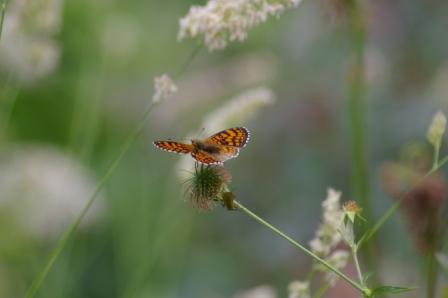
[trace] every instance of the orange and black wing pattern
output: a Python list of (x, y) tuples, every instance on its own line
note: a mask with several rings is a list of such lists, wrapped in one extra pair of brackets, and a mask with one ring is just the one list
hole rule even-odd
[(194, 159), (199, 162), (203, 164), (210, 165), (222, 165), (223, 161), (221, 161), (213, 156), (202, 151), (197, 151), (199, 152), (192, 152), (191, 154)]
[(241, 150), (237, 147), (227, 146), (222, 146), (219, 155), (220, 160), (225, 161), (229, 159), (237, 157), (239, 154), (239, 150)]
[(153, 144), (158, 148), (167, 151), (176, 153), (180, 153), (184, 154), (192, 152), (192, 145), (182, 143), (173, 141), (154, 141)]
[(227, 146), (242, 148), (246, 145), (250, 137), (249, 131), (244, 127), (236, 127), (234, 128), (229, 128), (217, 133), (206, 139), (206, 142), (218, 144), (222, 145)]

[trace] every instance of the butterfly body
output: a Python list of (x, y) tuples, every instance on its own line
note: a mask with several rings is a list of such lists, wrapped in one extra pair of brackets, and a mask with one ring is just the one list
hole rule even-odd
[(234, 128), (230, 128), (217, 133), (204, 140), (191, 140), (191, 144), (187, 144), (173, 141), (155, 141), (154, 145), (159, 148), (166, 151), (184, 154), (190, 154), (197, 161), (204, 164), (222, 164), (227, 160), (238, 156), (240, 148), (242, 148), (247, 144), (250, 135), (248, 130), (243, 127), (236, 127)]
[(223, 145), (219, 145), (198, 140), (191, 140), (192, 145), (193, 147), (193, 151), (196, 152), (202, 151), (212, 155), (217, 154), (219, 154), (222, 150)]

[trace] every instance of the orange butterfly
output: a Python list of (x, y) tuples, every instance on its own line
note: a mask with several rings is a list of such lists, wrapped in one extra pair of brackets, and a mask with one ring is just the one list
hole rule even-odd
[(159, 148), (166, 151), (184, 154), (190, 153), (193, 158), (200, 163), (209, 165), (214, 164), (222, 165), (227, 160), (238, 156), (240, 148), (243, 148), (248, 142), (250, 135), (249, 131), (243, 127), (237, 127), (233, 128), (230, 128), (217, 133), (203, 140), (191, 140), (191, 144), (187, 144), (173, 141), (156, 141), (152, 143)]

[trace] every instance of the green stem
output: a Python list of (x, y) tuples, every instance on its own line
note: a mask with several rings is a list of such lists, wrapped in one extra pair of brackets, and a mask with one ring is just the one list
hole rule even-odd
[(25, 296), (28, 298), (34, 297), (41, 286), (51, 268), (56, 260), (59, 256), (78, 227), (87, 212), (113, 173), (132, 144), (144, 128), (154, 104), (152, 102), (145, 111), (142, 119), (136, 128), (129, 136), (127, 140), (123, 145), (118, 155), (111, 164), (106, 173), (98, 183), (93, 193), (89, 198), (86, 204), (82, 209), (75, 220), (62, 236), (53, 250), (44, 268), (33, 281)]
[(359, 280), (360, 283), (362, 287), (365, 287), (364, 279), (362, 273), (359, 263), (357, 252), (358, 252), (358, 248), (356, 244), (352, 245), (351, 246), (351, 250), (353, 257)]
[(446, 163), (448, 162), (448, 154), (446, 157), (439, 161), (441, 162), (438, 163), (438, 167), (434, 170), (436, 171), (440, 168)]
[(311, 257), (316, 261), (324, 266), (328, 269), (333, 272), (344, 280), (348, 283), (354, 288), (364, 294), (370, 292), (370, 290), (363, 287), (346, 275), (339, 270), (334, 267), (326, 261), (315, 254), (288, 236), (284, 233), (255, 214), (244, 206), (238, 201), (234, 201), (234, 204), (241, 210), (254, 219), (268, 228), (272, 231), (280, 236), (285, 239), (297, 248), (306, 254)]
[(0, 5), (1, 16), (0, 17), (0, 39), (2, 34), (3, 28), (3, 23), (6, 11), (6, 0), (4, 0)]
[(433, 165), (432, 169), (437, 169), (438, 167), (439, 159), (440, 149), (440, 145), (441, 145), (439, 141), (439, 144), (435, 145), (434, 148), (434, 150)]
[(427, 257), (427, 268), (426, 272), (427, 292), (427, 298), (432, 298), (436, 297), (436, 287), (437, 283), (438, 267), (437, 261), (435, 258), (434, 250), (432, 249), (431, 249)]

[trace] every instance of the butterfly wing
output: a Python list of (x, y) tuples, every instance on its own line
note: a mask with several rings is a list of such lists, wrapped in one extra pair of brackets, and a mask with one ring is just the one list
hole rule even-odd
[(173, 141), (156, 141), (152, 143), (158, 148), (167, 151), (176, 153), (180, 153), (184, 154), (189, 153), (192, 151), (192, 145), (177, 142)]
[(201, 151), (196, 151), (198, 152), (192, 152), (191, 154), (194, 159), (199, 162), (203, 164), (209, 165), (213, 165), (213, 164), (217, 165), (221, 165), (224, 163), (216, 157), (210, 155), (205, 152)]
[(250, 137), (249, 131), (244, 127), (237, 127), (233, 128), (230, 128), (219, 132), (206, 139), (206, 142), (211, 143), (227, 146), (242, 148), (246, 145)]
[(217, 156), (217, 160), (218, 159), (223, 162), (229, 159), (231, 159), (237, 157), (239, 154), (239, 148), (237, 147), (227, 146), (223, 146), (220, 148), (220, 152)]

